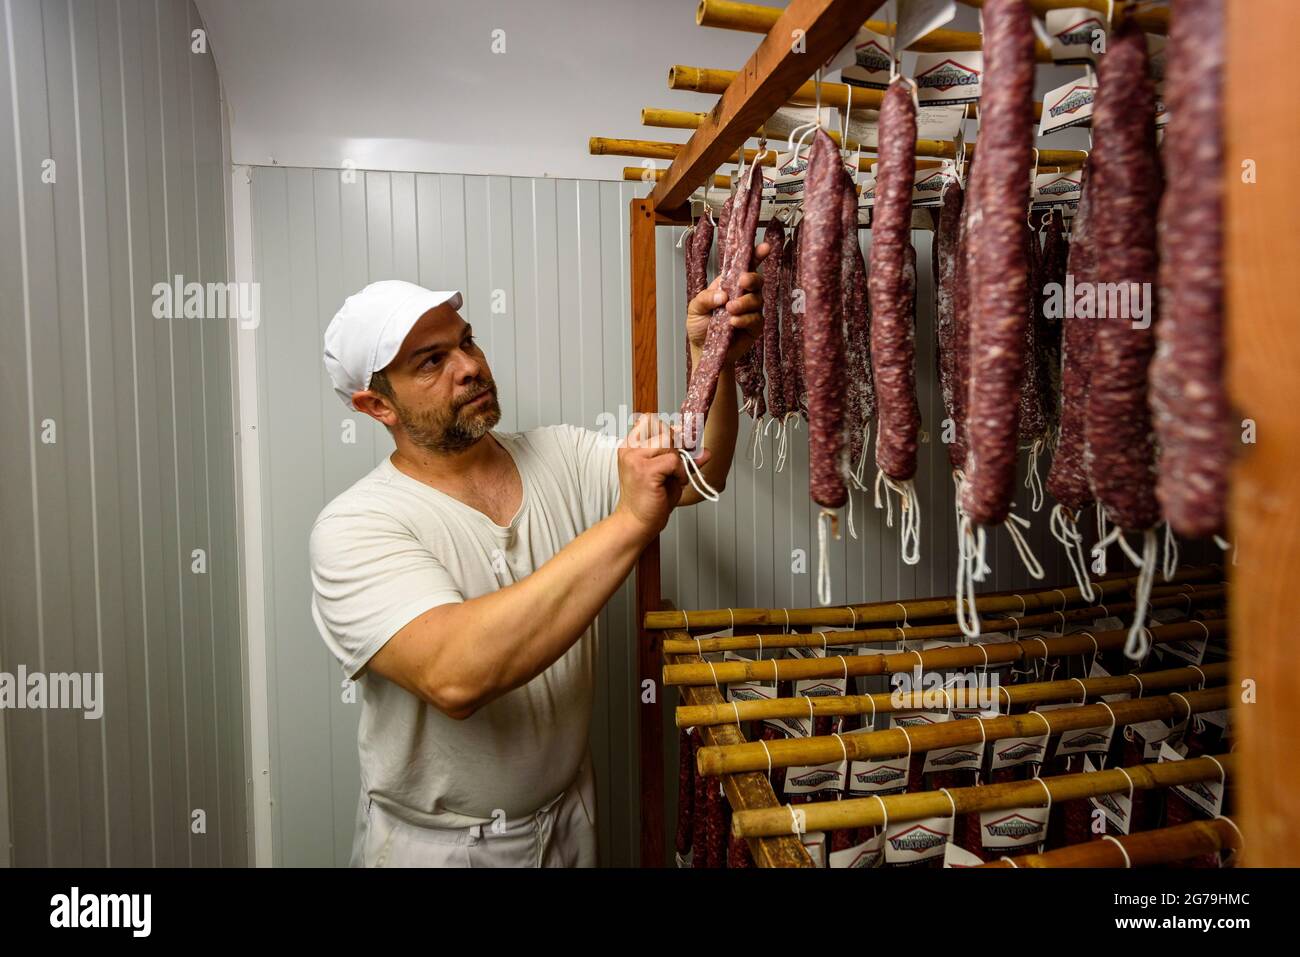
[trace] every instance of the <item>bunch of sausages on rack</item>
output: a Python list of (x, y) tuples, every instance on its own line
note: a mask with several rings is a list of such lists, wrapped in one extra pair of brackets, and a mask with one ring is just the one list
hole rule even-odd
[[(1012, 510), (1018, 453), (1052, 451), (1046, 487), (1053, 498), (1052, 533), (1064, 546), (1080, 587), (1090, 587), (1079, 522), (1087, 505), (1096, 504), (1100, 557), (1114, 543), (1144, 572), (1126, 653), (1143, 655), (1145, 609), (1159, 559), (1157, 533), (1164, 522), (1167, 578), (1173, 534), (1223, 541), (1231, 435), (1223, 378), (1222, 299), (1222, 0), (1173, 0), (1163, 94), (1170, 119), (1159, 144), (1146, 36), (1120, 12), (1101, 57), (1082, 196), (1068, 233), (1061, 213), (1029, 215), (1035, 158), (1033, 15), (1024, 0), (987, 0), (982, 9), (984, 69), (977, 144), (967, 177), (958, 162), (934, 218), (938, 366), (944, 406), (952, 425), (947, 451), (956, 486), (960, 561), (957, 588), (965, 634), (980, 632), (971, 597), (984, 572), (985, 535), (1003, 525), (1035, 578), (1043, 575), (1023, 536), (1028, 519)], [(921, 420), (916, 391), (916, 254), (910, 240), (917, 117), (914, 84), (900, 75), (885, 91), (880, 112), (869, 262), (859, 246), (856, 188), (830, 135), (818, 128), (809, 151), (801, 221), (790, 233), (773, 218), (763, 237), (773, 248), (764, 263), (764, 335), (735, 370), (746, 408), (756, 418), (808, 420), (810, 495), (829, 519), (862, 484), (861, 467), (874, 420), (877, 484), (902, 500), (904, 561), (918, 560), (920, 506), (914, 485)], [(761, 200), (757, 163), (713, 224), (702, 215), (687, 251), (688, 296), (704, 288), (711, 240), (717, 238), (726, 289), (750, 266)], [(1154, 290), (1146, 316), (1045, 316), (1044, 288), (1069, 274), (1076, 289), (1090, 283), (1100, 308), (1108, 290)], [(690, 383), (683, 413), (707, 410), (732, 333), (720, 309)], [(818, 600), (829, 604), (829, 573), (821, 569)], [(1129, 532), (1142, 536), (1137, 549), (1124, 538)]]

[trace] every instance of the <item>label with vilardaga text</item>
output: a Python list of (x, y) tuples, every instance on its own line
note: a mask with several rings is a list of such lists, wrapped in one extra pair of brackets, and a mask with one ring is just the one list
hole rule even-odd
[(1047, 11), (1044, 17), (1046, 31), (1051, 40), (1049, 47), (1053, 61), (1058, 64), (1064, 64), (1096, 62), (1104, 51), (1107, 29), (1104, 14), (1084, 7), (1072, 7)]
[(1097, 86), (1085, 75), (1055, 88), (1043, 96), (1043, 106), (1038, 135), (1042, 136), (1077, 126), (1090, 125)]
[(925, 53), (918, 55), (914, 78), (917, 85), (918, 100), (920, 104), (944, 103), (969, 103), (979, 100), (983, 68), (982, 51), (954, 51), (945, 53)]

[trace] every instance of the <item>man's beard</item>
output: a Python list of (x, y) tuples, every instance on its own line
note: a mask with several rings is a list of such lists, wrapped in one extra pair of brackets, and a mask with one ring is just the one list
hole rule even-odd
[[(400, 422), (410, 440), (418, 447), (437, 454), (444, 454), (464, 451), (482, 438), (500, 421), (501, 411), (495, 392), (495, 384), (491, 382), (449, 410), (426, 410), (414, 411), (394, 402), (394, 407)], [(486, 393), (490, 396), (489, 401), (469, 410), (464, 407)]]

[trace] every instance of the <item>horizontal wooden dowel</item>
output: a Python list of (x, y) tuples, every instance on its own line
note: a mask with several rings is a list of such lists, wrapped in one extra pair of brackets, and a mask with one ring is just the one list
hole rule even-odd
[(1042, 713), (1037, 712), (982, 719), (961, 719), (914, 727), (805, 738), (787, 738), (721, 747), (700, 747), (697, 762), (697, 773), (709, 776), (792, 767), (815, 766), (836, 761), (892, 758), (931, 750), (1016, 737), (1030, 737), (1107, 726), (1114, 720), (1117, 725), (1185, 717), (1190, 706), (1192, 714), (1224, 709), (1227, 705), (1227, 688), (1221, 687), (1164, 696), (1152, 696), (1104, 704), (1088, 705)]
[(994, 861), (979, 866), (985, 868), (1134, 868), (1168, 864), (1225, 850), (1240, 850), (1242, 846), (1239, 828), (1224, 817), (1211, 820), (1204, 820), (1117, 837), (1112, 840), (1097, 840), (1041, 853)]
[[(702, 652), (735, 651), (800, 647), (840, 647), (889, 642), (954, 638), (963, 636), (960, 627), (955, 621), (925, 625), (802, 633), (762, 634), (758, 633), (698, 639), (665, 639), (662, 644), (663, 654), (696, 654)], [(997, 631), (996, 624), (1020, 628), (1059, 627), (1063, 620), (1067, 623), (1113, 615), (1122, 618), (1136, 611), (1135, 602), (1122, 602), (1105, 606), (1089, 605), (1063, 610), (1003, 619), (985, 619), (986, 631)], [(1200, 590), (1193, 595), (1185, 592), (1154, 596), (1148, 605), (1154, 609), (1186, 607), (1189, 615), (1193, 607), (1212, 607), (1222, 602), (1226, 594), (1226, 585)]]
[[(623, 167), (623, 179), (629, 181), (646, 181), (647, 172), (651, 179), (657, 182), (665, 175), (666, 169), (659, 168), (649, 169), (642, 167)], [(713, 175), (712, 180), (712, 187), (722, 189), (729, 189), (731, 184), (731, 177), (726, 175)]]
[[(779, 17), (780, 9), (756, 4), (735, 2), (731, 0), (701, 0), (696, 15), (697, 24), (701, 26), (764, 34), (768, 33)], [(982, 50), (982, 37), (980, 33), (940, 28), (923, 35), (905, 49), (917, 52), (942, 52)], [(889, 37), (895, 36), (895, 24), (889, 21), (867, 20), (863, 25), (867, 30)], [(1036, 38), (1036, 58), (1038, 62), (1048, 63), (1052, 62), (1049, 50)]]
[[(657, 108), (643, 108), (641, 115), (643, 125), (661, 128), (684, 129), (696, 129), (708, 114), (704, 113)], [(1057, 169), (1065, 168), (1076, 169), (1082, 167), (1087, 157), (1087, 151), (1060, 149), (1041, 149), (1037, 151), (1038, 167)], [(913, 154), (923, 157), (955, 158), (956, 154), (956, 142), (948, 140), (917, 139)], [(965, 143), (964, 156), (973, 156), (976, 150), (975, 143)], [(841, 137), (838, 130), (831, 129), (826, 132), (836, 144), (840, 143)], [(860, 145), (856, 140), (848, 139), (847, 150), (857, 150)], [(769, 145), (778, 150), (782, 148), (781, 140), (773, 140)], [(876, 148), (867, 146), (863, 150), (873, 154), (877, 152)], [(764, 133), (761, 127), (754, 135), (759, 138)]]
[[(1024, 639), (1016, 641), (885, 654), (847, 655), (802, 659), (794, 658), (673, 664), (667, 664), (662, 671), (665, 685), (718, 685), (754, 681), (767, 682), (878, 675), (912, 671), (917, 666), (934, 671), (999, 665), (1031, 660), (1113, 650), (1124, 647), (1129, 629), (1122, 628), (1109, 631), (1082, 632), (1061, 637)], [(1191, 622), (1156, 626), (1149, 628), (1154, 644), (1226, 635), (1226, 620), (1206, 613)]]
[[(700, 706), (679, 705), (674, 713), (678, 728), (698, 727), (778, 718), (807, 718), (811, 712), (813, 718), (852, 715), (873, 715), (924, 707), (933, 692), (885, 693), (876, 694), (740, 700)], [(1228, 663), (1220, 662), (1196, 667), (1185, 667), (1107, 677), (1026, 683), (1006, 686), (999, 693), (999, 702), (1015, 706), (1078, 700), (1085, 692), (1089, 699), (1119, 693), (1139, 694), (1198, 685), (1203, 681), (1212, 686), (1226, 682), (1228, 675)], [(959, 708), (974, 706), (983, 690), (958, 685), (948, 693), (952, 706)]]
[[(882, 796), (880, 802), (871, 796), (799, 804), (805, 832), (830, 831), (861, 827), (881, 827), (887, 821), (897, 823), (951, 815), (955, 809), (957, 815), (1044, 805), (1049, 792), (1053, 804), (1118, 792), (1139, 791), (1173, 787), (1204, 781), (1217, 781), (1233, 772), (1233, 755), (1227, 754), (1213, 758), (1205, 757), (1172, 762), (1139, 764), (1128, 768), (1066, 774), (1021, 781), (952, 788), (942, 791), (917, 792)], [(732, 813), (732, 833), (738, 837), (765, 837), (792, 833), (792, 819), (787, 806)]]
[[(662, 160), (674, 160), (684, 147), (680, 144), (656, 141), (598, 137), (590, 137), (589, 142), (589, 152), (593, 155), (610, 155)], [(775, 165), (775, 152), (769, 148), (759, 159), (760, 151), (754, 148), (745, 148), (743, 152), (746, 164), (756, 164), (766, 167)], [(857, 158), (858, 170), (867, 171), (874, 167), (877, 158), (864, 155)], [(940, 165), (939, 161), (917, 160), (917, 168), (934, 168)], [(739, 154), (733, 154), (724, 162), (737, 163), (741, 160)]]
[[(1127, 7), (1122, 3), (1111, 0), (1027, 0), (1029, 7), (1040, 17), (1053, 10), (1081, 7), (1103, 15), (1108, 14), (1111, 10), (1115, 11), (1117, 20), (1126, 17), (1131, 18), (1144, 32), (1163, 35), (1167, 34), (1169, 26), (1169, 7), (1148, 7), (1141, 9)], [(982, 8), (985, 0), (958, 0), (965, 5), (976, 8)]]
[[(883, 91), (829, 82), (820, 83), (820, 99), (817, 84), (810, 80), (798, 88), (789, 98), (789, 102), (806, 106), (819, 104), (824, 107), (879, 109), (883, 99)], [(721, 95), (735, 77), (737, 71), (677, 64), (669, 69), (669, 89)], [(1041, 119), (1042, 103), (1033, 103), (1034, 119)], [(967, 104), (967, 116), (977, 115), (976, 104)]]
[[(870, 623), (902, 624), (906, 619), (953, 618), (956, 613), (955, 600), (950, 596), (811, 608), (748, 608), (659, 611), (646, 613), (644, 625), (648, 629), (719, 629), (734, 626), (777, 626), (806, 627), (812, 625), (845, 626)], [(1062, 588), (976, 595), (976, 610), (981, 613), (1047, 611), (1079, 603), (1084, 599), (1076, 585)], [(1211, 583), (1215, 586), (1222, 584), (1222, 569), (1216, 565), (1179, 569), (1171, 580), (1174, 585)], [(1093, 587), (1101, 590), (1103, 598), (1129, 591), (1137, 582), (1136, 576), (1117, 576), (1093, 582)]]

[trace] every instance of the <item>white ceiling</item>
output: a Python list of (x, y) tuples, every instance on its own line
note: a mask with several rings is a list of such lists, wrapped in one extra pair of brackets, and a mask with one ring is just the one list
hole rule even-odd
[[(643, 106), (707, 111), (717, 98), (667, 90), (667, 70), (673, 63), (739, 69), (760, 41), (758, 35), (700, 28), (694, 24), (696, 0), (473, 0), (197, 0), (231, 106), (233, 160), (238, 163), (341, 168), (348, 159), (359, 168), (621, 180), (623, 167), (639, 161), (587, 153), (591, 135), (685, 142), (690, 135), (684, 130), (650, 130), (639, 123)], [(505, 53), (492, 53), (494, 30), (504, 31)]]
[[(694, 0), (195, 0), (206, 26), (232, 112), (232, 154), (235, 163), (340, 168), (349, 160), (356, 168), (617, 180), (636, 159), (588, 155), (588, 138), (593, 135), (686, 142), (689, 131), (642, 127), (639, 110), (646, 106), (706, 111), (717, 97), (667, 90), (667, 70), (674, 63), (739, 70), (755, 49), (759, 35), (696, 27)], [(1036, 79), (1038, 96), (1079, 73), (1080, 68), (1039, 68)], [(1040, 142), (1042, 146), (1076, 148), (1087, 144), (1086, 132), (1070, 129)], [(978, 11), (961, 5), (952, 28), (978, 30)], [(503, 31), (505, 53), (491, 52), (496, 30)], [(780, 0), (754, 0), (782, 8)]]

